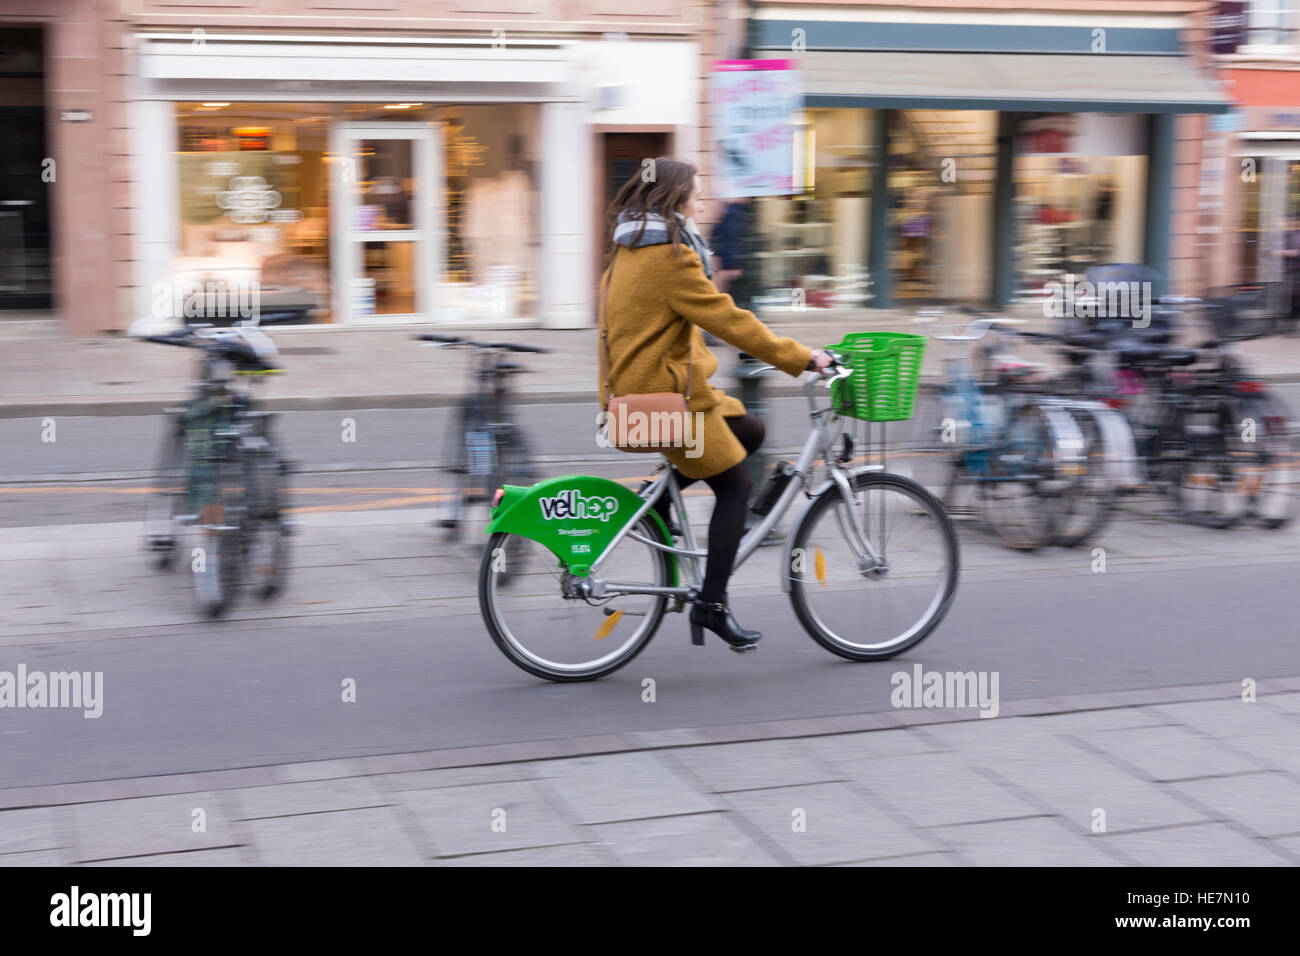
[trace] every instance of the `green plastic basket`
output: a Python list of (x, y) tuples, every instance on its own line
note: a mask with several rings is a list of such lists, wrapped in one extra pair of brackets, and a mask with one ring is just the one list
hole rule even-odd
[(844, 363), (853, 369), (853, 374), (832, 384), (830, 391), (835, 408), (844, 416), (874, 422), (902, 421), (910, 418), (919, 383), (926, 336), (891, 332), (847, 333), (840, 344), (826, 346), (827, 350), (839, 355)]

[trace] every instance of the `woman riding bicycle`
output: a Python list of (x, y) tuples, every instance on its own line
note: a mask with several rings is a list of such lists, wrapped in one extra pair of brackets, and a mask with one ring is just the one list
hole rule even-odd
[[(831, 364), (831, 357), (788, 338), (775, 336), (750, 312), (737, 308), (731, 297), (714, 288), (709, 251), (692, 218), (703, 209), (697, 168), (686, 162), (661, 157), (653, 161), (654, 177), (648, 183), (640, 170), (621, 188), (609, 210), (610, 242), (602, 285), (603, 316), (608, 342), (608, 368), (599, 385), (602, 407), (611, 396), (671, 392), (688, 395), (689, 412), (702, 414), (702, 431), (691, 454), (681, 447), (662, 450), (674, 467), (680, 488), (703, 479), (717, 499), (709, 527), (706, 571), (690, 618), (693, 635), (706, 628), (737, 648), (755, 644), (762, 634), (740, 627), (728, 606), (727, 584), (742, 535), (752, 481), (741, 463), (762, 444), (765, 432), (762, 421), (748, 412), (738, 400), (709, 385), (708, 378), (718, 369), (718, 360), (704, 343), (701, 329), (792, 376)], [(668, 525), (670, 500), (666, 494), (655, 504)]]

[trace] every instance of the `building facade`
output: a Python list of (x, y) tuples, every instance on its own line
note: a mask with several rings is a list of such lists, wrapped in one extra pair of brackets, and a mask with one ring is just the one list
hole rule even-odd
[(1207, 15), (1207, 41), (1216, 69), (1234, 100), (1235, 110), (1206, 135), (1212, 146), (1202, 171), (1204, 235), (1202, 266), (1217, 287), (1277, 285), (1288, 276), (1285, 261), (1279, 254), (1286, 246), (1288, 233), (1299, 227), (1300, 207), (1300, 4), (1290, 0), (1216, 3)]
[(922, 3), (761, 0), (753, 5), (749, 36), (753, 58), (794, 57), (802, 69), (804, 102), (795, 149), (801, 192), (756, 202), (768, 246), (762, 254), (766, 307), (779, 310), (797, 291), (799, 308), (851, 308), (929, 300), (1006, 304), (1016, 295), (1105, 262), (1144, 262), (1178, 286), (1185, 256), (1181, 237), (1195, 229), (1184, 202), (1196, 189), (1179, 170), (1195, 173), (1202, 160), (1186, 120), (1227, 111), (1230, 103), (1195, 48), (1204, 4), (1168, 1), (1121, 3), (1050, 0), (1031, 9), (998, 0), (928, 0)]
[[(137, 317), (218, 318), (245, 307), (253, 295), (264, 321), (346, 325), (440, 322), (460, 325), (573, 327), (591, 325), (606, 201), (646, 157), (671, 152), (697, 156), (701, 100), (701, 38), (709, 25), (708, 6), (684, 0), (651, 0), (631, 6), (610, 0), (253, 0), (55, 0), (38, 4), (13, 0), (0, 23), (27, 72), (23, 84), (0, 84), (0, 106), (24, 117), (25, 144), (7, 157), (25, 189), (48, 203), (48, 264), (38, 270), (41, 207), (29, 206), (25, 225), (7, 221), (0, 205), (0, 229), (25, 230), (28, 295), (9, 297), (11, 307), (53, 307), (74, 335), (121, 330)], [(57, 180), (35, 188), (44, 158), (57, 162)]]

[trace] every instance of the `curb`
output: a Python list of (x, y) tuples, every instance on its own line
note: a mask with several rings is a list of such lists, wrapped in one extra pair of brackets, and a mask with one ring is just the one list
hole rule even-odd
[[(0, 789), (0, 811), (374, 775), (563, 759), (610, 754), (890, 730), (966, 722), (982, 722), (978, 715), (941, 710), (904, 709), (868, 714), (806, 718), (698, 728), (622, 733), (338, 759), (124, 779)], [(1008, 701), (1000, 706), (999, 717), (1030, 717), (1175, 703), (1239, 699), (1241, 686), (1238, 681)], [(1300, 676), (1258, 679), (1255, 690), (1259, 696), (1300, 691)]]

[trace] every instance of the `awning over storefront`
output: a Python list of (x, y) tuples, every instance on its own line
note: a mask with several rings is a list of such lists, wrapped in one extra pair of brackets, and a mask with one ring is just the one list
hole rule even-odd
[(808, 106), (849, 106), (910, 109), (923, 108), (1048, 112), (1189, 113), (1221, 113), (1229, 110), (1233, 102), (1199, 73), (1189, 58), (1178, 56), (929, 52), (809, 51), (801, 56), (805, 101)]

